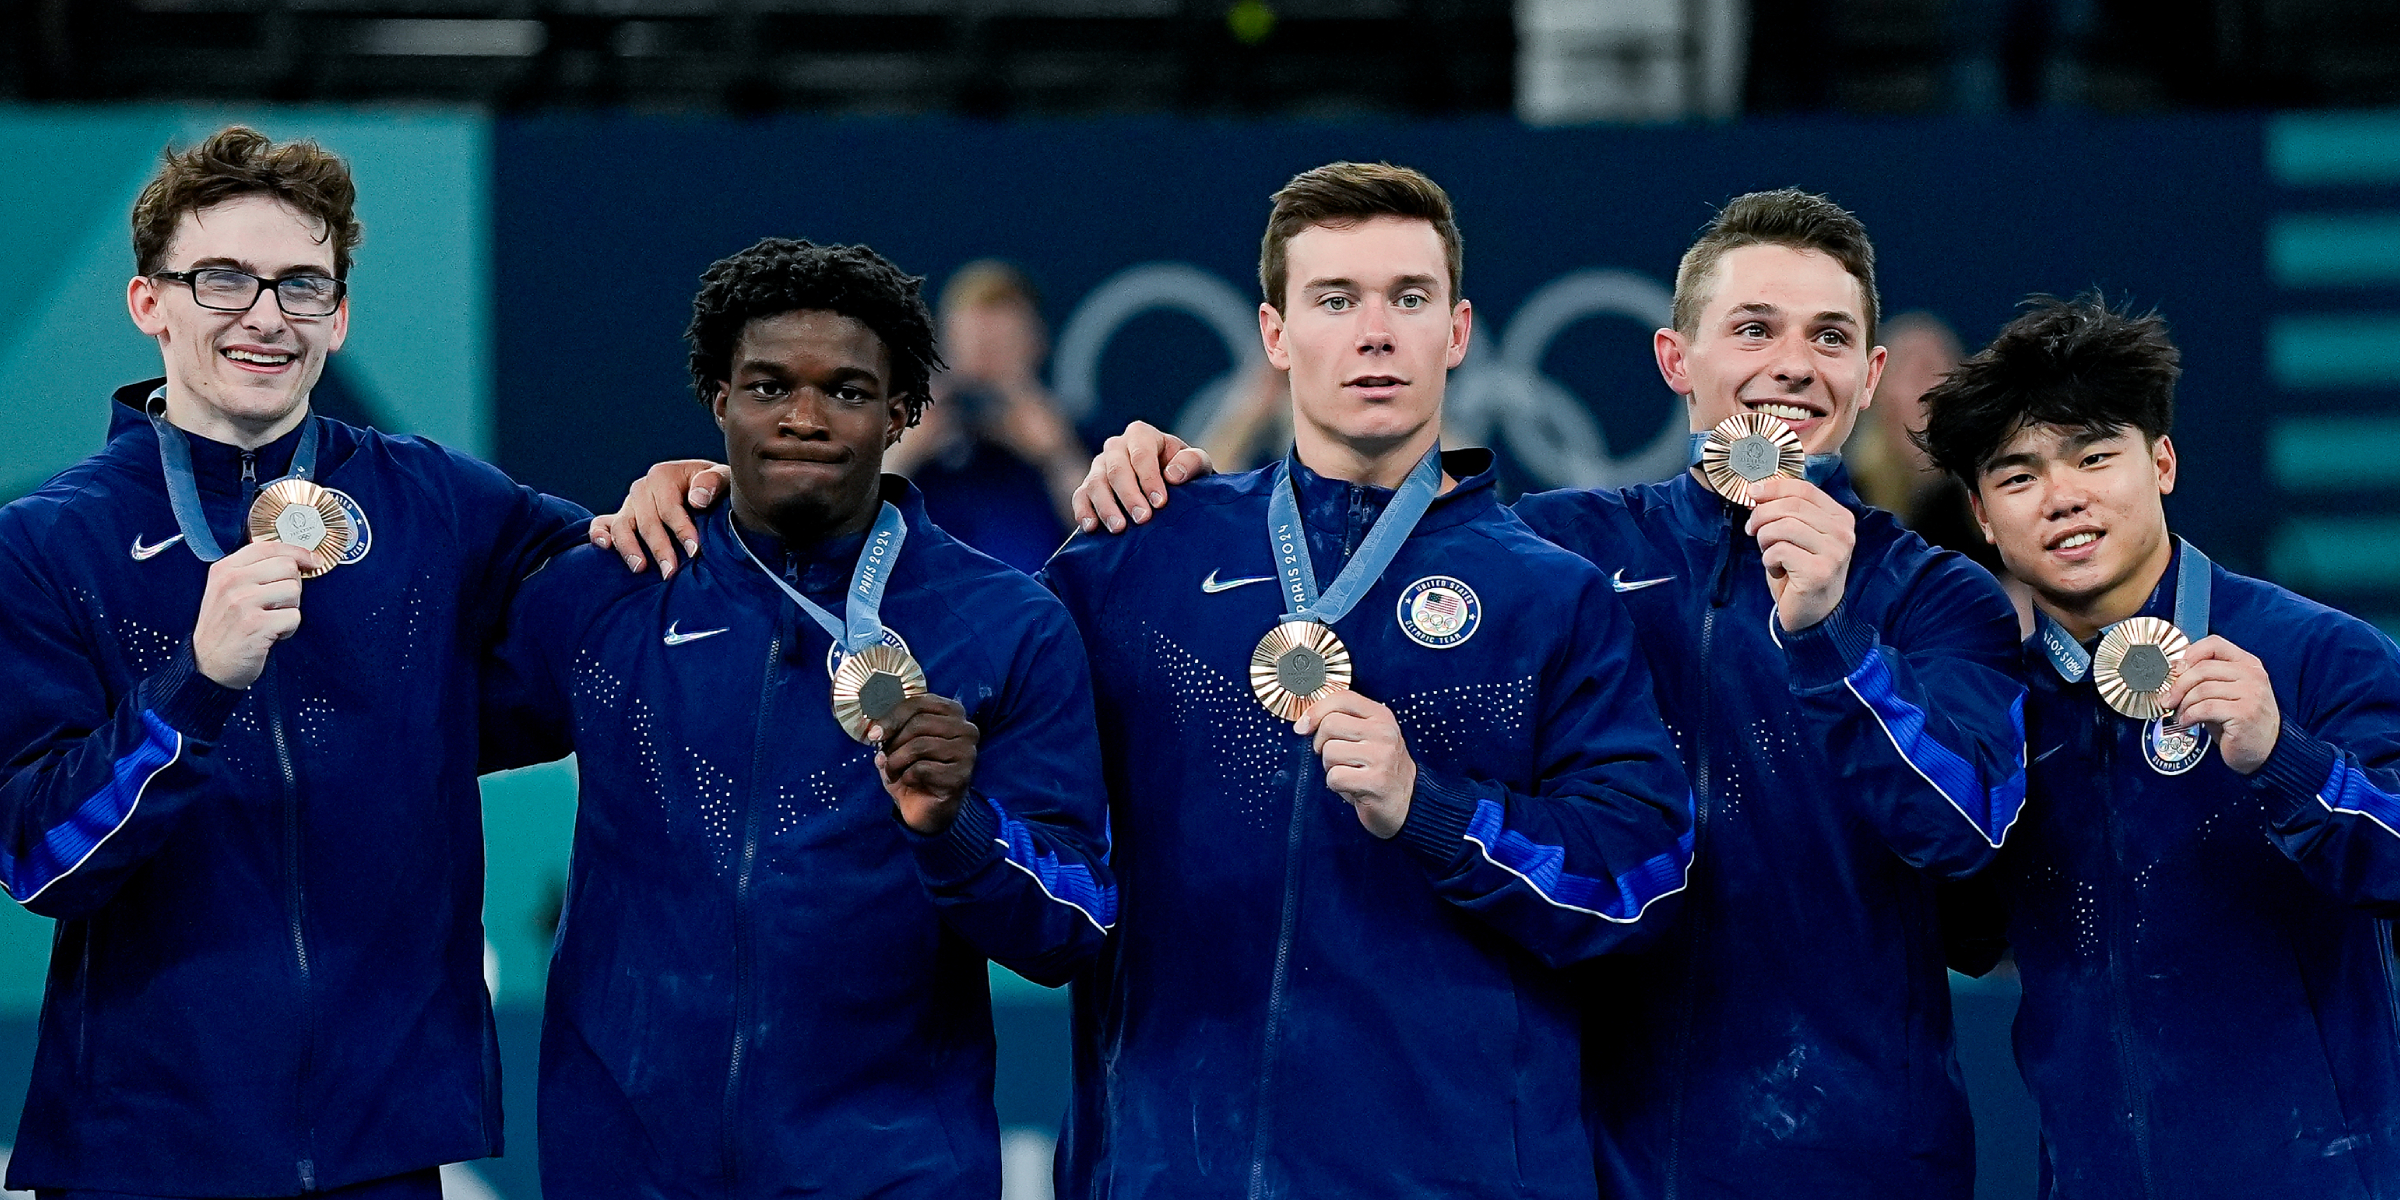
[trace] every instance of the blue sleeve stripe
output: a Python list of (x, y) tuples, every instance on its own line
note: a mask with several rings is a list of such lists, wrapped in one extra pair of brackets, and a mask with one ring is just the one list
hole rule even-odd
[(2350, 761), (2337, 754), (2333, 769), (2317, 798), (2329, 811), (2360, 816), (2372, 821), (2394, 836), (2400, 836), (2400, 800), (2374, 787)]
[(1674, 850), (1656, 855), (1611, 880), (1566, 872), (1564, 847), (1542, 844), (1505, 827), (1503, 807), (1491, 799), (1478, 799), (1465, 836), (1479, 847), (1487, 860), (1526, 881), (1542, 899), (1554, 906), (1587, 913), (1617, 924), (1636, 923), (1651, 904), (1686, 887), (1694, 846), (1692, 827), (1688, 823)]
[(1113, 885), (1098, 885), (1090, 868), (1083, 863), (1063, 861), (1059, 856), (1043, 852), (1023, 823), (1010, 816), (997, 800), (985, 798), (999, 820), (999, 831), (994, 840), (1004, 848), (1004, 861), (1030, 875), (1050, 899), (1074, 908), (1104, 933), (1114, 926), (1117, 910), (1117, 888)]
[(1924, 712), (1898, 695), (1884, 647), (1876, 646), (1844, 683), (1877, 719), (1902, 759), (1974, 827), (1991, 847), (2000, 847), (2022, 810), (2026, 796), (2027, 780), (2024, 756), (2024, 690), (2018, 689), (2010, 708), (2011, 726), (2019, 752), (2016, 772), (1984, 794), (1979, 787), (1976, 769), (1928, 733)]
[(22, 861), (0, 850), (0, 884), (20, 905), (33, 902), (52, 884), (74, 871), (131, 817), (151, 780), (181, 757), (183, 736), (147, 709), (141, 711), (145, 738), (112, 765), (112, 780), (78, 806), (64, 822), (46, 831)]

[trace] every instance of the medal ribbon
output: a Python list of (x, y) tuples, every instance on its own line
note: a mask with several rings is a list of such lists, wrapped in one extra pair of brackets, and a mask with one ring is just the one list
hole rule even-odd
[[(1843, 461), (1839, 453), (1827, 454), (1809, 454), (1805, 456), (1804, 477), (1807, 481), (1821, 487), (1830, 479), (1834, 471)], [(1703, 450), (1709, 436), (1706, 431), (1689, 434), (1687, 468), (1698, 468), (1702, 462)]]
[[(2177, 537), (2180, 552), (2174, 604), (2174, 624), (2187, 638), (2195, 641), (2207, 635), (2210, 618), (2211, 588), (2211, 561), (2188, 541)], [(2091, 654), (2049, 616), (2036, 611), (2039, 634), (2047, 658), (2062, 677), (2070, 683), (2081, 682), (2091, 669)], [(2103, 638), (2113, 625), (2100, 631)]]
[[(187, 436), (165, 418), (163, 386), (150, 395), (144, 409), (159, 442), (162, 467), (172, 510), (186, 545), (203, 562), (213, 563), (225, 556), (206, 519), (199, 494)], [(313, 413), (303, 417), (301, 437), (289, 472), (283, 478), (310, 479), (314, 473), (319, 447), (319, 429)]]
[(811, 600), (759, 560), (737, 529), (734, 537), (751, 562), (851, 655), (883, 641), (884, 627), (880, 621), (880, 604), (907, 531), (901, 511), (888, 501), (882, 503), (880, 512), (860, 553), (846, 598), (844, 618), (839, 618)]
[(1411, 471), (1355, 553), (1320, 596), (1287, 459), (1277, 465), (1272, 484), (1269, 517), (1271, 549), (1277, 564), (1287, 609), (1283, 621), (1308, 620), (1330, 626), (1354, 608), (1390, 564), (1439, 491), (1441, 474), (1438, 444), (1430, 448)]

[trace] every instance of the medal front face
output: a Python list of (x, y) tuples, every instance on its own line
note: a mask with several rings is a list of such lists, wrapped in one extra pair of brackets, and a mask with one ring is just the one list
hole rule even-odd
[(834, 675), (832, 687), (832, 711), (837, 721), (855, 741), (866, 743), (868, 726), (881, 720), (906, 699), (928, 692), (926, 677), (917, 661), (906, 651), (888, 644), (877, 644), (844, 658)]
[(1710, 486), (1729, 501), (1745, 507), (1754, 507), (1751, 486), (1778, 475), (1802, 479), (1806, 469), (1806, 453), (1799, 438), (1782, 420), (1761, 413), (1743, 412), (1728, 418), (1708, 431), (1701, 452), (1701, 470)]
[(304, 479), (286, 478), (267, 485), (257, 496), (247, 518), (247, 530), (254, 541), (277, 541), (308, 553), (299, 570), (302, 579), (319, 577), (347, 560), (356, 541), (358, 527), (339, 499), (326, 489)]
[(1253, 692), (1270, 713), (1287, 722), (1296, 720), (1312, 701), (1351, 687), (1352, 663), (1349, 651), (1330, 627), (1319, 622), (1302, 620), (1281, 623), (1259, 640), (1251, 658), (1250, 679)]
[(2092, 657), (2092, 677), (2102, 700), (2118, 713), (2138, 720), (2151, 721), (2167, 713), (2159, 698), (2178, 670), (2177, 663), (2189, 640), (2170, 622), (2156, 617), (2134, 617), (2110, 627)]

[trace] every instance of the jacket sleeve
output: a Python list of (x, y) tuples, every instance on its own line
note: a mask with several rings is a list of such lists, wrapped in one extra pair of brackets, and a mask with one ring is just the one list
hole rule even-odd
[(1791, 693), (1842, 782), (1887, 845), (1908, 863), (1953, 879), (1986, 867), (2001, 847), (2026, 798), (2024, 698), (2016, 614), (1994, 579), (1962, 557), (1945, 553), (1894, 606), (1887, 630), (1856, 616), (1847, 597), (1823, 622), (1797, 633), (1784, 632), (1770, 614), (1770, 629), (1786, 652)]
[(575, 586), (575, 579), (583, 554), (601, 554), (596, 550), (577, 551), (553, 565), (537, 566), (532, 576), (516, 587), (501, 628), (484, 657), (480, 674), (478, 772), (487, 773), (553, 761), (573, 752), (573, 713), (565, 676), (571, 668), (573, 653), (591, 622), (591, 603), (607, 589)]
[(933, 837), (909, 833), (920, 879), (950, 927), (993, 960), (1038, 983), (1057, 987), (1097, 955), (1116, 919), (1117, 892), (1108, 862), (1109, 836), (1089, 671), (1082, 643), (1061, 604), (1046, 595), (1024, 603), (1034, 614), (1031, 631), (1011, 650), (1000, 694), (981, 706), (963, 697), (982, 725), (971, 787), (949, 829)]
[(487, 602), (467, 605), (466, 610), (481, 622), (468, 644), (485, 644), (494, 633), (518, 585), (555, 556), (586, 543), (591, 514), (572, 502), (521, 486), (493, 466), (467, 454), (440, 447), (433, 447), (446, 461), (442, 484), (447, 493), (436, 498), (448, 515), (450, 526), (467, 550), (461, 557), (468, 565), (470, 594)]
[(2380, 917), (2400, 916), (2400, 648), (2364, 623), (2342, 618), (2330, 624), (2331, 635), (2305, 661), (2297, 680), (2276, 681), (2283, 720), (2276, 747), (2247, 783), (2265, 807), (2271, 840), (2319, 887), (2342, 901), (2375, 909)]
[(1674, 901), (1687, 882), (1693, 854), (1694, 801), (1679, 759), (1656, 710), (1650, 676), (1622, 606), (1593, 574), (1577, 595), (1564, 644), (1536, 685), (1536, 777), (1529, 790), (1431, 768), (1421, 761), (1408, 816), (1395, 839), (1419, 861), (1440, 896), (1484, 921), (1555, 967), (1644, 942), (1673, 916)]
[(0, 626), (0, 660), (7, 663), (9, 684), (0, 715), (0, 888), (32, 912), (56, 918), (82, 917), (98, 909), (161, 847), (187, 811), (230, 795), (218, 774), (215, 745), (244, 692), (220, 686), (199, 673), (187, 640), (168, 663), (123, 694), (112, 696), (69, 611), (24, 556), (24, 546), (0, 547), (0, 595), (8, 598)]

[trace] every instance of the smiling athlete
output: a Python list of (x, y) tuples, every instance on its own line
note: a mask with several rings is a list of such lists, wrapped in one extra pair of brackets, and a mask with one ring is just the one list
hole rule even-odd
[[(1665, 382), (1684, 399), (1694, 435), (1694, 469), (1666, 482), (1618, 491), (1556, 491), (1523, 498), (1514, 509), (1535, 532), (1597, 564), (1624, 598), (1698, 799), (1698, 843), (1684, 917), (1653, 953), (1606, 960), (1592, 971), (1585, 1054), (1603, 1191), (1618, 1197), (1971, 1195), (1974, 1146), (1954, 1057), (1935, 886), (1986, 866), (2014, 823), (2025, 789), (2014, 613), (1992, 576), (1959, 555), (1935, 550), (1859, 499), (1834, 455), (1869, 402), (1882, 365), (1872, 247), (1858, 220), (1823, 197), (1788, 189), (1734, 198), (1678, 264), (1672, 325), (1653, 336)], [(1162, 517), (1166, 481), (1206, 472), (1205, 456), (1143, 426), (1111, 439), (1077, 500), (1087, 528)], [(1720, 492), (1704, 481), (1705, 434), (1733, 419), (1769, 468)], [(1720, 440), (1739, 467), (1744, 447)]]
[[(2229, 572), (2168, 530), (2161, 499), (2180, 483), (2171, 429), (2180, 357), (2159, 317), (2113, 310), (2097, 298), (2039, 299), (1928, 397), (1927, 449), (1970, 489), (1977, 518), (2013, 576), (2030, 586), (2039, 626), (2024, 648), (2031, 681), (2032, 795), (2026, 824), (1976, 889), (1999, 897), (2025, 990), (2016, 1025), (2016, 1057), (2041, 1112), (2042, 1196), (2064, 1200), (2126, 1196), (2400, 1198), (2400, 965), (2394, 958), (2392, 917), (2400, 914), (2400, 651), (2376, 629), (2277, 586)], [(2001, 946), (1988, 939), (1973, 971), (1988, 968)]]

